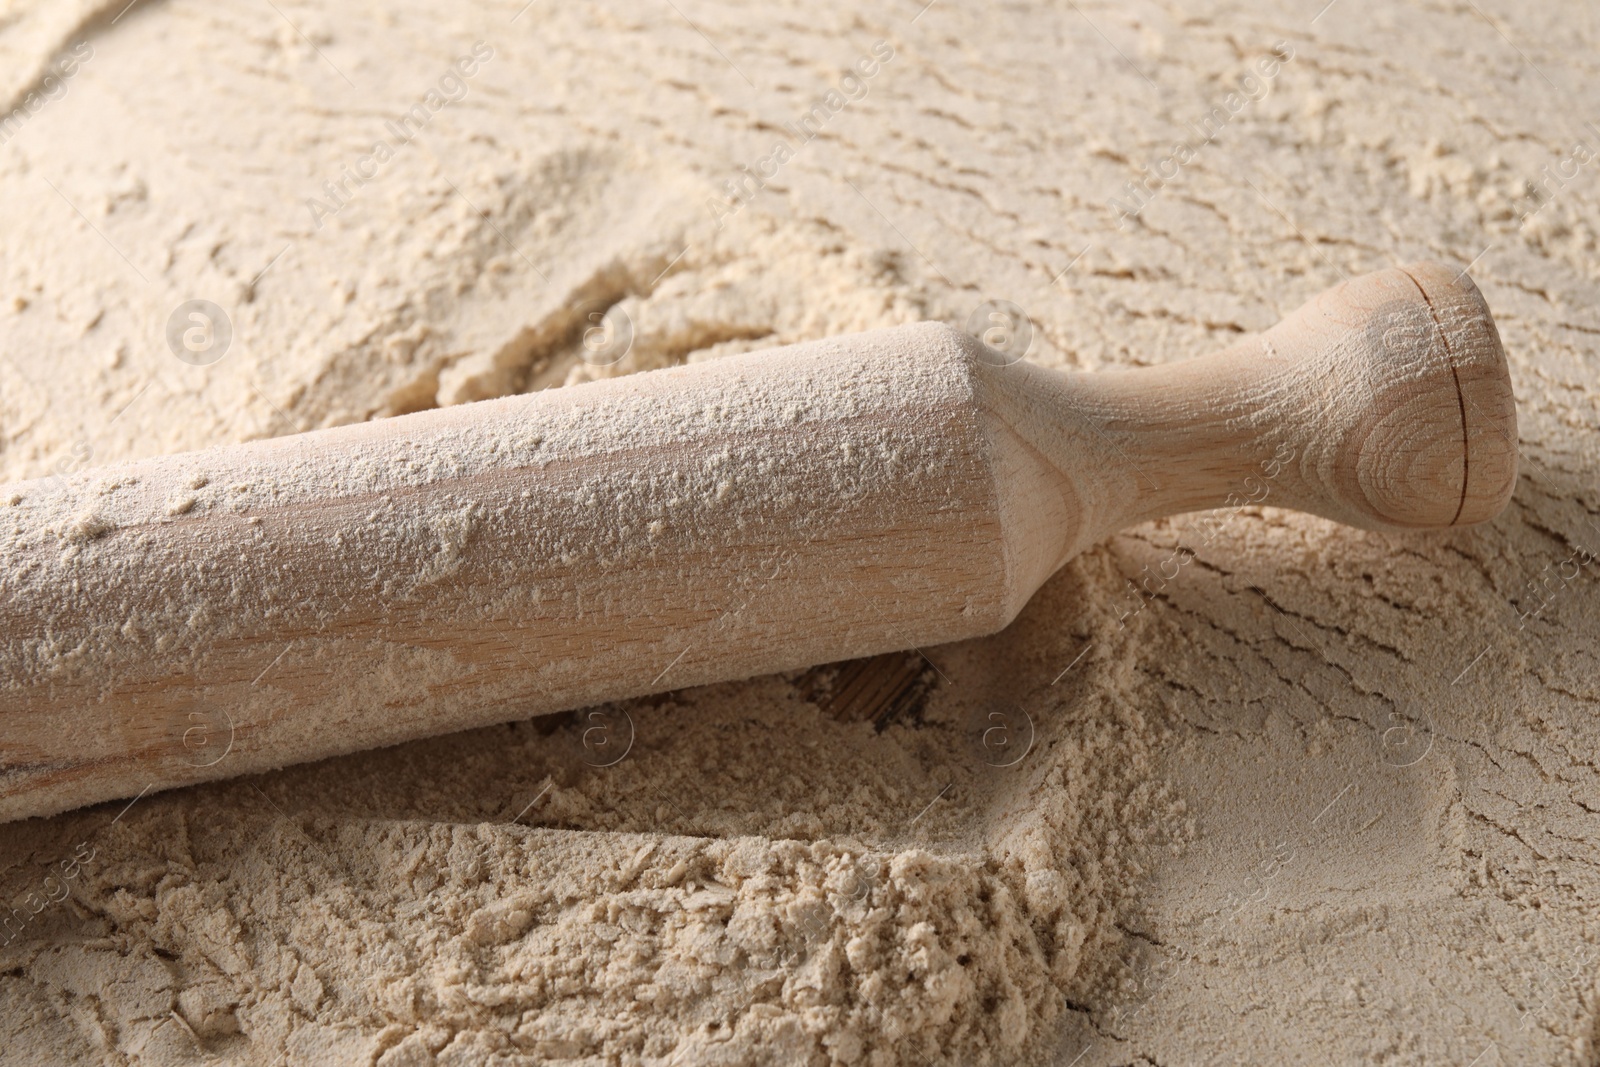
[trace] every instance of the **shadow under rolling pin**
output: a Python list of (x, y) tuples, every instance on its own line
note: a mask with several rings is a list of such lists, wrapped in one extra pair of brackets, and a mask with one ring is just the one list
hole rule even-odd
[(1273, 478), (1273, 502), (1372, 530), (1430, 529), (1484, 522), (1502, 510), (1516, 482), (1516, 420), (1504, 355), (1488, 309), (1470, 279), (1436, 263), (1368, 274), (1326, 292), (1267, 332), (1205, 358), (1152, 368), (1069, 374), (1002, 360), (970, 336), (929, 322), (541, 392), (0, 487), (0, 819), (10, 819), (631, 696), (969, 638), (1001, 629), (1065, 560), (1119, 529), (1155, 517), (1221, 506), (1264, 461), (1289, 456)]

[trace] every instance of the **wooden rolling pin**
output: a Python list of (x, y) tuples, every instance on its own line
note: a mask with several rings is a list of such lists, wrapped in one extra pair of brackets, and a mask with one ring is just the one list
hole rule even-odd
[(1220, 506), (1270, 475), (1268, 502), (1379, 531), (1440, 528), (1483, 522), (1500, 512), (1514, 487), (1517, 451), (1514, 403), (1499, 337), (1477, 288), (1451, 268), (1428, 263), (1363, 276), (1323, 294), (1268, 332), (1201, 359), (1144, 369), (1064, 374), (1003, 357), (947, 325), (924, 323), (310, 433), (140, 461), (0, 487), (0, 818), (11, 819), (598, 702), (988, 634), (1005, 626), (1062, 562), (1110, 533), (1151, 518)]

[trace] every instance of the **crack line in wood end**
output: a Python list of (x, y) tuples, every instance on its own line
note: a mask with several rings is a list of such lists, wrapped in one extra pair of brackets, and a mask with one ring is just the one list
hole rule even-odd
[(1461, 421), (1463, 450), (1462, 454), (1463, 464), (1460, 499), (1457, 510), (1449, 525), (1453, 526), (1458, 523), (1463, 513), (1470, 483), (1470, 437), (1464, 393), (1460, 381), (1455, 356), (1450, 346), (1448, 335), (1426, 290), (1410, 272), (1401, 268), (1400, 272), (1413, 282), (1423, 299), (1446, 353), (1456, 389)]

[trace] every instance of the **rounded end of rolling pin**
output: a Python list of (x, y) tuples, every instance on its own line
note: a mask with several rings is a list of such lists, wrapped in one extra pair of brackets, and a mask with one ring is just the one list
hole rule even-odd
[(1423, 262), (1364, 275), (1330, 291), (1312, 303), (1323, 315), (1350, 330), (1357, 377), (1364, 380), (1366, 395), (1345, 396), (1361, 410), (1338, 447), (1331, 478), (1344, 504), (1366, 520), (1358, 525), (1391, 529), (1443, 528), (1484, 522), (1501, 513), (1515, 489), (1518, 453), (1515, 403), (1504, 352), (1491, 315), (1482, 295), (1465, 273), (1436, 262)]

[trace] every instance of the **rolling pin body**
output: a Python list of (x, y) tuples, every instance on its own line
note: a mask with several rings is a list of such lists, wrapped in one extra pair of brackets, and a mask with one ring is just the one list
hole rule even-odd
[(1515, 419), (1500, 343), (1476, 289), (1444, 268), (1426, 265), (1369, 275), (1327, 293), (1266, 334), (1204, 359), (1151, 369), (1070, 375), (1003, 361), (966, 334), (932, 323), (834, 339), (583, 385), (0, 487), (0, 818), (14, 818), (604, 701), (980, 635), (1002, 628), (1063, 561), (1117, 529), (1155, 516), (1219, 506), (1275, 456), (1271, 501), (1373, 529), (1433, 528), (1483, 521), (1501, 510), (1515, 480)]

